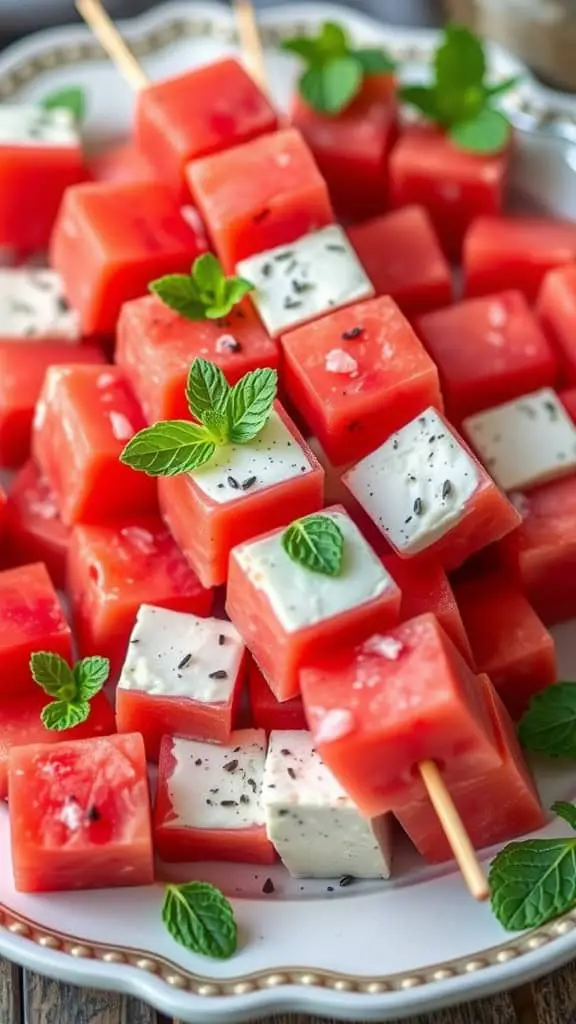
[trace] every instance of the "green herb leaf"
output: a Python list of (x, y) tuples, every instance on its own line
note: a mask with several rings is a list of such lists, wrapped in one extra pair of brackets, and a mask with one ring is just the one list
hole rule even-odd
[(209, 462), (215, 451), (215, 445), (209, 432), (202, 426), (186, 421), (181, 420), (160, 422), (139, 432), (130, 440), (121, 453), (120, 458), (123, 463), (136, 470), (142, 471), (152, 476), (173, 476), (189, 472)]
[(84, 90), (80, 87), (67, 87), (47, 94), (41, 101), (41, 105), (43, 109), (48, 110), (64, 108), (69, 110), (78, 124), (83, 121), (86, 113), (86, 95)]
[(576, 806), (572, 803), (561, 801), (557, 801), (552, 805), (551, 810), (566, 821), (576, 831)]
[(340, 527), (331, 517), (319, 514), (315, 514), (297, 520), (291, 524), (282, 536), (282, 544), (289, 557), (294, 561), (314, 572), (331, 576), (337, 576), (341, 573), (344, 550), (344, 538)]
[[(311, 65), (319, 61), (319, 56), (317, 40), (309, 37), (301, 36), (282, 40), (280, 45), (281, 49), (299, 56), (307, 63)], [(320, 64), (322, 55), (320, 53)]]
[(449, 132), (450, 138), (462, 149), (477, 153), (486, 154), (500, 152), (507, 144), (510, 137), (510, 126), (503, 114), (489, 107), (484, 107), (472, 119), (452, 125)]
[(31, 654), (29, 664), (32, 677), (37, 684), (50, 696), (62, 699), (73, 699), (76, 694), (76, 685), (72, 670), (67, 662), (59, 655), (51, 652), (39, 651)]
[(219, 959), (226, 959), (233, 955), (237, 947), (237, 927), (232, 906), (223, 894), (215, 887), (207, 883), (197, 882), (190, 882), (179, 885), (171, 884), (166, 886), (165, 899), (162, 911), (162, 919), (168, 931), (174, 940), (192, 952)]
[(194, 282), (190, 276), (182, 274), (165, 275), (149, 284), (149, 290), (156, 295), (167, 306), (187, 319), (195, 321), (204, 319), (204, 305)]
[(254, 290), (254, 285), (249, 281), (241, 277), (233, 277), (226, 279), (225, 286), (224, 300), (225, 304), (228, 308), (228, 310), (237, 304), (249, 293)]
[(226, 410), (210, 409), (204, 413), (204, 425), (215, 445), (220, 447), (228, 443), (230, 434), (230, 427), (229, 420)]
[(83, 659), (75, 664), (73, 671), (73, 675), (76, 691), (76, 697), (81, 701), (87, 701), (101, 691), (108, 678), (110, 669), (110, 663), (108, 659), (100, 656), (92, 656)]
[(186, 395), (189, 408), (192, 414), (203, 423), (206, 410), (225, 410), (228, 402), (231, 389), (221, 369), (213, 363), (201, 358), (196, 358), (192, 365), (187, 378)]
[(433, 87), (421, 85), (405, 85), (400, 88), (399, 93), (401, 99), (420, 110), (423, 113), (431, 120), (437, 120), (439, 116), (437, 105), (436, 91)]
[(195, 261), (191, 269), (191, 274), (200, 294), (213, 292), (215, 294), (220, 282), (226, 279), (217, 257), (213, 254), (208, 252), (198, 257)]
[(352, 55), (360, 64), (365, 75), (369, 75), (389, 73), (393, 72), (396, 67), (395, 61), (384, 50), (375, 48), (361, 48), (352, 50)]
[(219, 318), (227, 315), (230, 311), (254, 286), (249, 282), (234, 276), (226, 277), (218, 260), (212, 253), (206, 253), (196, 259), (191, 269), (190, 275), (180, 274), (167, 275), (150, 283), (149, 290), (158, 296), (163, 303), (184, 317), (193, 321)]
[(509, 843), (496, 857), (491, 865), (489, 876), (492, 908), (497, 918), (506, 929), (516, 931), (537, 927), (543, 924), (576, 905), (576, 838), (566, 839), (555, 838)]
[(50, 703), (44, 707), (41, 713), (41, 719), (46, 728), (52, 731), (68, 730), (84, 722), (88, 719), (90, 711), (90, 703), (84, 700), (72, 701), (58, 700)]
[(308, 104), (320, 112), (334, 115), (339, 113), (349, 104), (359, 91), (362, 83), (363, 74), (361, 64), (354, 57), (342, 57), (330, 61), (318, 67), (311, 67), (302, 75), (299, 85), (301, 94)]
[(276, 371), (269, 368), (262, 368), (248, 373), (232, 388), (228, 406), (230, 429), (229, 436), (232, 443), (243, 444), (255, 438), (267, 421), (276, 396), (278, 376)]
[(493, 85), (484, 85), (485, 92), (488, 97), (492, 97), (501, 95), (516, 87), (522, 80), (521, 76), (515, 75), (501, 81)]
[(486, 64), (483, 46), (480, 38), (464, 26), (457, 24), (448, 24), (445, 29), (443, 41), (435, 52), (434, 63), (436, 82), (442, 92), (461, 92), (471, 86), (479, 86), (483, 81), (486, 71)]
[(534, 696), (518, 727), (519, 740), (526, 749), (559, 758), (576, 758), (576, 683), (560, 682), (547, 688)]
[(346, 54), (349, 48), (349, 44), (348, 37), (344, 29), (338, 23), (327, 21), (322, 25), (318, 38), (318, 46), (321, 52), (329, 58), (341, 56)]

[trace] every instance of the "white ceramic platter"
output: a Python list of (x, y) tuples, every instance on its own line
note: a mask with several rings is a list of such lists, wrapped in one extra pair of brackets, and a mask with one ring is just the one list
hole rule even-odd
[[(468, 897), (456, 870), (426, 868), (399, 842), (393, 880), (387, 883), (362, 883), (329, 892), (326, 882), (291, 882), (281, 868), (263, 872), (240, 865), (196, 865), (188, 875), (216, 882), (233, 899), (240, 929), (240, 952), (223, 964), (196, 957), (173, 942), (160, 923), (161, 887), (27, 897), (14, 891), (10, 861), (8, 815), (0, 807), (0, 953), (34, 969), (80, 985), (100, 986), (135, 994), (182, 1021), (227, 1022), (247, 1020), (283, 1009), (302, 1010), (345, 1019), (382, 1020), (404, 1016), (516, 985), (576, 955), (576, 911), (532, 933), (512, 936), (501, 929), (487, 905), (477, 905)], [(36, 99), (64, 85), (83, 85), (88, 95), (87, 139), (91, 144), (128, 134), (133, 97), (84, 30), (77, 27), (47, 31), (19, 44), (0, 58), (0, 100)], [(532, 130), (520, 132), (515, 174), (515, 199), (576, 218), (576, 150), (569, 143), (576, 135), (576, 106), (539, 87), (527, 76), (507, 101), (515, 123)], [(169, 3), (125, 27), (152, 78), (174, 73), (236, 50), (230, 9), (210, 2)], [(285, 105), (294, 81), (294, 63), (273, 49), (278, 36), (332, 17), (346, 23), (359, 42), (385, 42), (399, 58), (411, 61), (415, 71), (435, 40), (433, 33), (386, 29), (362, 15), (334, 6), (303, 2), (265, 13), (262, 22), (273, 93)], [(538, 781), (545, 803), (576, 797), (576, 780), (569, 766), (538, 765)], [(562, 678), (576, 678), (576, 627), (569, 624), (557, 630)], [(523, 70), (511, 56), (494, 49), (493, 66), (496, 77)], [(552, 820), (542, 835), (561, 835), (567, 826)], [(264, 897), (261, 885), (271, 873), (276, 892)]]

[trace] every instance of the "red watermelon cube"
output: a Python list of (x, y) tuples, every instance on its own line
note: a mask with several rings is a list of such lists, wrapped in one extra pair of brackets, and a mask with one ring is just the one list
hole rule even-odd
[(576, 225), (572, 222), (557, 221), (547, 218), (507, 216), (480, 216), (471, 226), (466, 236), (463, 251), (465, 294), (471, 296), (488, 294), (505, 289), (516, 289), (522, 291), (530, 303), (535, 300), (540, 286), (547, 272), (573, 262), (576, 258)]
[(287, 701), (279, 702), (255, 661), (251, 660), (249, 671), (249, 692), (252, 723), (255, 728), (264, 730), (269, 733), (275, 730), (303, 730), (307, 728), (303, 704), (301, 696), (297, 696)]
[(55, 586), (63, 589), (65, 585), (66, 561), (70, 529), (63, 524), (54, 492), (33, 462), (29, 460), (14, 478), (10, 488), (6, 512), (6, 527), (8, 539), (7, 557), (14, 566), (34, 562), (44, 562)]
[[(576, 266), (571, 264), (548, 272), (543, 280), (538, 297), (537, 312), (540, 322), (548, 335), (558, 354), (564, 379), (572, 384), (576, 383)], [(576, 227), (575, 230), (575, 257), (576, 259)]]

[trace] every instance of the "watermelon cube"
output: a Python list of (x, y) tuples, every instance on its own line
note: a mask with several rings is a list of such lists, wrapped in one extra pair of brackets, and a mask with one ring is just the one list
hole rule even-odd
[[(557, 351), (564, 378), (569, 383), (576, 384), (576, 266), (568, 265), (547, 273), (543, 280), (538, 297), (537, 314), (541, 324)], [(574, 258), (576, 259), (576, 229)]]
[[(477, 678), (483, 699), (489, 713), (494, 733), (494, 750), (501, 762), (487, 771), (471, 772), (463, 768), (461, 776), (450, 786), (450, 792), (473, 845), (478, 849), (504, 842), (541, 828), (546, 823), (546, 817), (517, 739), (512, 721), (488, 677), (484, 675)], [(424, 797), (409, 802), (395, 812), (400, 823), (420, 853), (428, 863), (439, 863), (452, 859), (453, 855), (438, 818), (428, 799)]]
[(392, 153), (389, 166), (391, 203), (397, 207), (418, 203), (427, 209), (446, 253), (453, 257), (459, 255), (465, 234), (471, 223), (480, 215), (498, 214), (502, 207), (510, 154), (506, 151), (492, 155), (476, 154), (457, 148), (443, 131), (425, 127), (412, 127), (404, 132)]
[(340, 219), (357, 220), (377, 214), (386, 208), (388, 195), (388, 163), (390, 151), (398, 135), (394, 77), (389, 74), (376, 74), (366, 77), (359, 93), (349, 105), (337, 115), (321, 113), (308, 105), (298, 91), (293, 95), (290, 111), (290, 122), (299, 130), (306, 141), (327, 183), (335, 210)]
[(157, 508), (157, 488), (154, 480), (120, 462), (120, 455), (128, 440), (145, 425), (142, 412), (122, 371), (117, 367), (81, 366), (68, 365), (49, 368), (37, 406), (33, 434), (33, 452), (35, 460), (55, 493), (63, 522), (68, 525), (78, 522), (98, 522), (111, 520), (119, 516), (154, 512)]
[(262, 729), (269, 733), (275, 730), (302, 730), (307, 728), (302, 699), (298, 696), (283, 702), (278, 701), (255, 661), (251, 660), (248, 677), (250, 706), (252, 723), (255, 728)]
[(301, 672), (301, 686), (307, 717), (317, 751), (363, 814), (371, 818), (387, 811), (399, 809), (426, 794), (416, 766), (426, 758), (437, 762), (449, 789), (464, 773), (488, 771), (500, 763), (500, 756), (494, 748), (492, 727), (474, 674), (431, 613), (409, 620), (391, 631), (374, 634), (358, 646), (321, 656)]
[(70, 729), (59, 731), (47, 729), (41, 720), (41, 714), (44, 707), (53, 700), (37, 686), (32, 690), (6, 698), (0, 698), (0, 801), (8, 798), (8, 766), (10, 750), (15, 747), (39, 744), (54, 744), (62, 741), (82, 739), (98, 736), (110, 735), (116, 733), (114, 711), (106, 695), (102, 692), (97, 693), (90, 701), (90, 715), (86, 721)]
[(559, 392), (558, 396), (563, 406), (573, 423), (576, 423), (576, 387), (568, 388)]
[(573, 262), (576, 257), (576, 225), (572, 222), (533, 217), (480, 216), (475, 220), (465, 238), (463, 253), (465, 292), (467, 296), (482, 295), (505, 289), (516, 289), (522, 291), (530, 303), (535, 300), (540, 286), (547, 272)]
[(43, 562), (50, 575), (55, 587), (65, 588), (66, 558), (70, 531), (61, 520), (55, 495), (47, 481), (33, 462), (29, 460), (14, 478), (10, 487), (6, 511), (7, 556), (12, 566), (35, 562)]
[(148, 760), (158, 761), (162, 736), (166, 734), (221, 743), (229, 741), (245, 676), (246, 652), (240, 636), (230, 622), (142, 604), (138, 611), (116, 692), (116, 711), (118, 732), (140, 732), (143, 736)]
[(0, 572), (0, 696), (2, 700), (36, 688), (29, 669), (30, 655), (36, 651), (51, 651), (70, 661), (72, 654), (72, 635), (46, 568), (43, 564), (37, 563)]
[(53, 271), (45, 268), (21, 267), (7, 267), (0, 269), (0, 342), (67, 342), (73, 345), (81, 340), (80, 318), (76, 310), (71, 309), (66, 300), (60, 276)]
[(448, 308), (429, 313), (417, 320), (416, 329), (425, 347), (438, 367), (447, 413), (452, 422), (459, 423), (465, 417), (497, 404), (513, 399), (542, 386), (556, 384), (557, 362), (554, 352), (522, 294), (516, 290), (464, 301)]
[(12, 748), (9, 758), (9, 804), (15, 890), (21, 892), (40, 892), (145, 885), (151, 884), (154, 878), (149, 793), (143, 742), (139, 734), (93, 738)]
[(411, 317), (448, 305), (451, 301), (453, 291), (450, 266), (442, 251), (428, 212), (423, 206), (410, 205), (349, 227), (347, 231), (348, 237), (373, 285), (377, 296), (388, 295), (393, 298), (406, 316)]
[(212, 242), (226, 270), (231, 273), (239, 260), (256, 253), (293, 242), (307, 233), (334, 222), (334, 217), (326, 184), (307, 145), (296, 129), (286, 129), (267, 134), (226, 151), (191, 162), (186, 171), (187, 180), (200, 212), (209, 226)]
[(51, 240), (50, 263), (61, 275), (67, 299), (79, 312), (84, 334), (113, 334), (122, 303), (146, 293), (149, 282), (167, 273), (187, 273), (193, 260), (209, 247), (199, 218), (185, 218), (166, 185), (157, 182), (130, 181), (115, 183), (86, 183), (66, 191)]
[(184, 178), (185, 166), (192, 160), (218, 152), (248, 141), (277, 127), (277, 116), (269, 101), (237, 60), (225, 58), (149, 85), (138, 93), (135, 113), (134, 136), (136, 145), (154, 169), (157, 178), (170, 186), (174, 193), (185, 198), (187, 194)]
[(408, 322), (390, 297), (385, 296), (348, 307), (284, 335), (282, 341), (284, 357), (283, 382), (290, 398), (320, 442), (330, 461), (339, 466), (361, 459), (384, 441), (396, 430), (429, 406), (442, 407), (438, 371)]
[(399, 621), (400, 591), (355, 524), (342, 507), (335, 506), (322, 511), (322, 515), (331, 518), (341, 530), (344, 542), (343, 566), (339, 575), (329, 576), (314, 572), (290, 558), (282, 543), (283, 530), (275, 530), (235, 548), (231, 555), (228, 580), (226, 609), (279, 701), (289, 700), (299, 693), (299, 672), (311, 659), (319, 647), (340, 648), (360, 641), (377, 628), (385, 629)]
[(203, 588), (160, 520), (155, 517), (133, 517), (120, 523), (98, 526), (78, 526), (72, 530), (68, 559), (68, 591), (80, 656), (98, 654), (110, 658), (112, 681), (118, 678), (139, 608), (144, 603), (202, 616), (210, 614), (213, 593)]
[(165, 862), (180, 862), (213, 860), (271, 864), (275, 862), (275, 851), (266, 834), (262, 792), (266, 747), (266, 737), (263, 731), (246, 729), (233, 732), (228, 745), (222, 746), (176, 737), (164, 737), (160, 758), (157, 795), (154, 813), (154, 844), (159, 855)]
[(286, 525), (293, 519), (318, 510), (323, 504), (323, 471), (294, 425), (277, 402), (265, 426), (253, 441), (240, 445), (230, 444), (219, 448), (209, 464), (184, 475), (159, 479), (159, 495), (162, 514), (175, 539), (205, 587), (222, 585), (227, 579), (230, 549), (269, 529)]
[(0, 113), (0, 247), (27, 253), (46, 249), (54, 221), (63, 196), (68, 187), (83, 180), (85, 173), (80, 139), (75, 119), (69, 110), (61, 108), (46, 110), (42, 106), (20, 105), (2, 105)]
[(353, 495), (371, 518), (394, 550), (401, 558), (411, 558), (424, 552), (440, 561), (445, 569), (455, 569), (474, 553), (513, 530), (520, 523), (520, 517), (458, 435), (436, 409), (429, 408), (391, 436), (377, 449), (346, 472), (343, 478)]
[(89, 159), (88, 168), (91, 180), (102, 182), (122, 182), (149, 181), (154, 180), (155, 175), (151, 165), (137, 148), (132, 140), (107, 146)]
[(191, 321), (179, 315), (161, 302), (156, 296), (147, 296), (124, 304), (118, 324), (115, 360), (124, 371), (142, 407), (147, 421), (151, 423), (166, 419), (189, 419), (190, 415), (185, 393), (186, 380), (190, 367), (196, 358), (203, 357), (221, 368), (232, 386), (246, 373), (260, 367), (278, 368), (279, 346), (267, 334), (249, 303), (245, 301), (234, 309), (222, 320)]
[(507, 574), (500, 571), (485, 574), (456, 586), (456, 597), (478, 669), (488, 675), (513, 719), (518, 720), (525, 711), (532, 696), (557, 680), (557, 670), (554, 640), (520, 589)]
[(481, 460), (502, 490), (508, 492), (527, 489), (576, 472), (576, 428), (555, 391), (550, 388), (542, 389), (469, 417), (463, 421), (463, 430)]

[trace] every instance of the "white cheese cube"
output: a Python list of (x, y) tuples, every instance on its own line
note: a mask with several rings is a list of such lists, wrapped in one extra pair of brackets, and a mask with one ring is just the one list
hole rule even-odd
[(34, 147), (75, 147), (79, 145), (79, 135), (75, 119), (71, 111), (66, 108), (45, 109), (40, 106), (10, 105), (0, 105), (0, 145)]
[(265, 825), (265, 819), (262, 804), (262, 792), (266, 747), (266, 735), (264, 731), (247, 729), (233, 732), (229, 746), (222, 746), (176, 737), (172, 739), (173, 769), (167, 781), (167, 790), (174, 816), (165, 827), (224, 830), (238, 830)]
[(214, 704), (230, 702), (234, 692), (243, 660), (245, 648), (238, 632), (230, 622), (214, 618), (201, 618), (193, 615), (142, 604), (138, 613), (118, 685), (120, 689), (135, 690), (155, 696), (188, 698), (197, 702)]
[(351, 518), (344, 511), (324, 509), (320, 514), (334, 520), (342, 531), (344, 542), (342, 570), (337, 577), (312, 572), (288, 556), (282, 545), (283, 528), (264, 538), (238, 546), (233, 553), (253, 586), (264, 592), (282, 629), (289, 634), (330, 619), (375, 599), (385, 592), (396, 588), (396, 584)]
[(275, 337), (299, 325), (356, 301), (373, 297), (375, 291), (343, 229), (336, 224), (306, 235), (289, 245), (278, 247), (244, 259), (236, 265), (236, 273), (256, 286), (251, 298), (269, 334)]
[(192, 471), (190, 475), (198, 487), (215, 502), (223, 504), (254, 494), (312, 471), (313, 467), (307, 454), (286, 426), (277, 412), (273, 409), (266, 424), (257, 437), (245, 444), (230, 444), (218, 447), (209, 464)]
[(390, 542), (403, 554), (412, 555), (424, 550), (451, 530), (466, 514), (466, 506), (481, 481), (480, 469), (437, 411), (430, 407), (394, 434), (381, 446), (346, 472), (342, 478), (350, 491)]
[(6, 268), (0, 270), (0, 340), (13, 339), (40, 341), (45, 339), (74, 342), (81, 340), (80, 315), (69, 307), (64, 295), (60, 275), (48, 269)]
[(535, 392), (469, 417), (463, 423), (464, 433), (499, 487), (505, 491), (518, 490), (535, 486), (576, 471), (576, 429), (554, 390), (550, 388), (543, 388)]
[(271, 733), (264, 775), (263, 800), (268, 837), (291, 875), (295, 877), (337, 878), (348, 875), (358, 878), (389, 877), (391, 862), (390, 817), (379, 818), (376, 823), (378, 840), (371, 822), (362, 816), (313, 748), (311, 734), (303, 731), (275, 731)]

